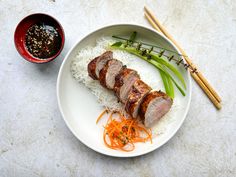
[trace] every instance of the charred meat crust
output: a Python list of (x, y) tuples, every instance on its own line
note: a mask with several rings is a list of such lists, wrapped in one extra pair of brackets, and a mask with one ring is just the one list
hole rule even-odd
[(88, 73), (91, 78), (95, 80), (97, 80), (98, 79), (96, 75), (96, 65), (97, 61), (100, 56), (99, 56), (95, 58), (91, 61), (90, 62), (87, 67)]
[(137, 76), (138, 78), (139, 76), (135, 70), (130, 69), (125, 66), (124, 65), (120, 72), (115, 78), (115, 82), (114, 89), (116, 95), (120, 100), (120, 90), (124, 83), (124, 82), (125, 77), (128, 77), (126, 76), (132, 73), (135, 73)]
[[(137, 109), (139, 109), (140, 104), (142, 101), (144, 96), (151, 91), (151, 87), (150, 87), (145, 83), (141, 80), (140, 79), (136, 81), (132, 87), (128, 97), (128, 99), (125, 105), (125, 109), (132, 117), (134, 116), (133, 114), (136, 108)], [(138, 108), (137, 107), (138, 105)]]
[(124, 65), (120, 72), (115, 78), (115, 82), (114, 91), (117, 92), (117, 91), (123, 84), (123, 75), (124, 77), (125, 73), (129, 73), (131, 69), (129, 69), (125, 66)]

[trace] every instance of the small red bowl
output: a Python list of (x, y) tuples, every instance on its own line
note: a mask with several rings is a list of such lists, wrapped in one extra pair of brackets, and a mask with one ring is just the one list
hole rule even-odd
[[(35, 63), (46, 63), (51, 61), (55, 59), (61, 52), (64, 46), (65, 38), (64, 31), (60, 23), (54, 18), (53, 17), (46, 14), (38, 13), (34, 14), (32, 14), (24, 18), (17, 26), (15, 31), (14, 38), (15, 46), (17, 50), (22, 57), (28, 61)], [(51, 25), (58, 29), (58, 32), (61, 37), (61, 45), (59, 50), (54, 56), (44, 59), (42, 59), (35, 57), (31, 54), (29, 52), (26, 47), (25, 42), (25, 38), (27, 31), (32, 25), (36, 24), (37, 23), (43, 23)]]

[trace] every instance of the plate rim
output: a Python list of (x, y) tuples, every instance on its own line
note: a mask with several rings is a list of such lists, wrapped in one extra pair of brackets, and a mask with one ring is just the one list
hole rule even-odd
[(62, 71), (67, 60), (72, 51), (75, 49), (78, 44), (92, 34), (104, 29), (112, 27), (123, 26), (134, 26), (146, 29), (158, 34), (159, 35), (164, 38), (167, 42), (169, 42), (178, 53), (181, 53), (173, 42), (171, 41), (165, 36), (159, 32), (152, 29), (150, 27), (134, 23), (115, 23), (113, 24), (105, 25), (95, 29), (84, 35), (77, 40), (67, 53), (60, 67), (57, 78), (56, 90), (58, 106), (61, 114), (67, 126), (74, 136), (82, 143), (89, 148), (93, 150), (98, 153), (108, 156), (113, 157), (120, 157), (124, 158), (135, 157), (147, 154), (156, 150), (165, 144), (171, 139), (172, 139), (177, 132), (181, 127), (186, 117), (189, 110), (190, 105), (192, 97), (192, 83), (189, 70), (188, 72), (187, 70), (187, 75), (189, 86), (189, 99), (185, 110), (183, 116), (184, 117), (175, 131), (172, 132), (166, 140), (165, 140), (160, 144), (151, 149), (146, 150), (140, 153), (132, 154), (124, 154), (126, 155), (120, 154), (112, 154), (109, 152), (104, 152), (97, 149), (92, 146), (91, 146), (82, 140), (79, 135), (76, 134), (65, 117), (65, 115), (62, 108), (61, 101), (59, 94), (60, 79), (62, 75)]

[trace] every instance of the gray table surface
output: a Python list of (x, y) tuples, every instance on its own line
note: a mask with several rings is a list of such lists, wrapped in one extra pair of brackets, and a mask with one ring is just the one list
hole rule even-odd
[[(236, 176), (236, 53), (236, 0), (200, 0), (196, 1), (190, 0), (167, 0), (163, 1), (147, 0), (136, 1), (132, 0), (92, 0), (88, 1), (64, 0), (43, 0), (39, 1), (15, 0), (0, 0), (0, 85), (0, 176), (99, 176), (103, 177), (110, 176), (142, 177), (161, 176)], [(143, 8), (145, 4), (151, 8), (169, 31), (184, 48), (212, 84), (218, 91), (223, 99), (223, 107), (221, 111), (217, 111), (195, 82), (193, 81), (193, 91), (190, 109), (184, 124), (173, 138), (166, 144), (157, 150), (144, 156), (127, 159), (113, 158), (99, 154), (88, 148), (74, 137), (64, 122), (58, 108), (56, 96), (56, 81), (58, 72), (63, 59), (68, 51), (77, 40), (89, 32), (101, 26), (113, 23), (136, 23), (149, 26), (143, 15)], [(64, 28), (66, 36), (65, 48), (56, 61), (43, 65), (32, 64), (22, 59), (15, 49), (13, 39), (14, 30), (18, 22), (27, 15), (36, 12), (44, 12), (52, 15), (60, 21)]]

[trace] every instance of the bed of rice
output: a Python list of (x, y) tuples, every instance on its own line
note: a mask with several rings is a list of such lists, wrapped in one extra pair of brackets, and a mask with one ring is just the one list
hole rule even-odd
[[(91, 79), (88, 75), (87, 66), (90, 61), (96, 57), (100, 55), (108, 49), (108, 44), (115, 42), (112, 38), (106, 37), (102, 37), (96, 40), (96, 46), (88, 46), (79, 51), (75, 58), (71, 64), (71, 71), (72, 75), (79, 83), (83, 83), (86, 87), (90, 89), (92, 93), (96, 96), (98, 102), (106, 108), (113, 110), (123, 111), (124, 109), (122, 104), (117, 102), (117, 98), (114, 94), (114, 92), (108, 90), (100, 85), (99, 81)], [(114, 58), (118, 59), (123, 62), (123, 64), (130, 68), (137, 70), (142, 80), (145, 82), (155, 90), (163, 90), (163, 85), (160, 77), (158, 72), (154, 68), (152, 72), (149, 67), (143, 67), (144, 64), (148, 65), (139, 58), (126, 52), (118, 50), (114, 50), (113, 53)], [(173, 105), (171, 109), (158, 123), (158, 132), (160, 133), (164, 131), (166, 123), (173, 121), (174, 114), (175, 110), (179, 107), (178, 102), (175, 98)]]

